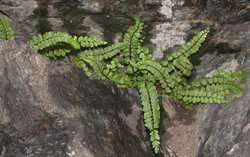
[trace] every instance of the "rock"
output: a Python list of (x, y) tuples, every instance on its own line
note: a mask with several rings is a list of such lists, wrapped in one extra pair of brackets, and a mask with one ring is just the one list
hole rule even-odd
[[(225, 157), (247, 157), (250, 153), (250, 138), (249, 134), (250, 128), (250, 98), (250, 92), (249, 90), (250, 86), (249, 80), (244, 86), (246, 93), (242, 98), (233, 99), (229, 105), (211, 105), (199, 106), (197, 112), (197, 119), (199, 143), (197, 156), (200, 157), (220, 156)], [(250, 42), (249, 33), (250, 27), (250, 22), (246, 22), (239, 24), (227, 24), (219, 31), (214, 35), (210, 42), (210, 46), (206, 50), (213, 53), (207, 54), (203, 57), (213, 58), (209, 64), (202, 61), (196, 69), (203, 69), (204, 71), (201, 73), (196, 70), (197, 77), (217, 71), (221, 69), (235, 70), (244, 69), (247, 71), (248, 81), (250, 76)], [(204, 68), (209, 67), (211, 68)]]
[(2, 157), (56, 157), (114, 157), (151, 157), (152, 153), (141, 117), (141, 111), (138, 100), (138, 95), (134, 95), (129, 91), (117, 89), (114, 85), (105, 81), (89, 80), (81, 70), (73, 67), (50, 60), (30, 50), (25, 44), (12, 41), (0, 41), (0, 85), (1, 89), (0, 96), (0, 153)]
[(39, 33), (42, 34), (49, 31), (62, 31), (67, 32), (73, 35), (87, 35), (105, 39), (111, 43), (113, 38), (119, 34), (123, 34), (126, 29), (133, 23), (133, 16), (140, 16), (145, 21), (150, 21), (156, 16), (157, 12), (151, 11), (158, 7), (159, 2), (153, 2), (147, 1), (146, 5), (144, 1), (110, 0), (80, 0), (76, 1), (68, 0), (41, 1), (37, 0), (22, 1), (4, 0), (0, 5), (0, 15), (2, 14), (8, 18), (15, 32), (16, 40), (23, 41), (25, 42)]
[[(249, 0), (243, 0), (234, 1), (224, 0), (143, 0), (99, 0), (87, 1), (83, 0), (73, 1), (66, 0), (62, 1), (40, 1), (36, 0), (24, 1), (4, 0), (0, 5), (0, 12), (8, 15), (16, 33), (16, 39), (19, 41), (27, 41), (35, 34), (42, 33), (48, 31), (65, 31), (75, 35), (84, 35), (95, 36), (106, 40), (110, 43), (115, 43), (120, 41), (124, 32), (133, 22), (132, 17), (138, 15), (145, 24), (146, 46), (150, 48), (155, 60), (161, 60), (167, 55), (178, 50), (183, 45), (196, 33), (209, 26), (211, 27), (211, 33), (199, 52), (190, 58), (195, 67), (190, 81), (202, 77), (211, 76), (211, 73), (221, 69), (238, 70), (242, 68), (247, 69), (249, 79), (249, 63), (250, 37)], [(248, 131), (249, 127), (249, 99), (249, 82), (244, 85), (247, 94), (241, 98), (234, 99), (230, 105), (200, 105), (192, 110), (185, 110), (178, 104), (172, 101), (162, 101), (161, 124), (160, 132), (161, 136), (161, 152), (158, 156), (177, 156), (186, 157), (191, 156), (202, 157), (219, 156), (228, 157), (232, 156), (241, 157), (248, 156), (250, 148)], [(136, 91), (130, 89), (127, 95), (124, 99), (128, 100), (132, 99), (134, 103), (129, 112), (125, 111), (120, 112), (119, 115), (135, 137), (141, 135), (146, 136), (143, 128), (136, 129), (143, 124), (137, 123), (141, 109), (139, 103), (139, 99)], [(1, 114), (6, 118), (1, 121), (10, 121), (5, 110)], [(148, 149), (147, 144), (143, 148)], [(4, 146), (2, 150), (8, 150)], [(29, 7), (29, 11), (24, 9)], [(134, 119), (136, 123), (131, 123)]]

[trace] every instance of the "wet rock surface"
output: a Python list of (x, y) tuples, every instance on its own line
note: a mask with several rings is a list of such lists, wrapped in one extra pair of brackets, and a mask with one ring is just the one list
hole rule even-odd
[[(211, 32), (202, 48), (200, 52), (191, 57), (192, 62), (195, 66), (193, 75), (190, 80), (211, 75), (211, 73), (220, 69), (237, 70), (245, 68), (249, 79), (250, 55), (250, 9), (250, 5), (248, 0), (184, 0), (107, 0), (103, 1), (99, 0), (84, 0), (42, 1), (32, 0), (24, 1), (2, 0), (0, 7), (1, 14), (8, 15), (10, 21), (16, 33), (16, 39), (19, 41), (28, 41), (33, 35), (51, 30), (56, 31), (65, 31), (71, 34), (95, 36), (107, 40), (110, 44), (120, 41), (124, 32), (133, 22), (132, 17), (139, 16), (145, 23), (146, 44), (150, 49), (153, 54), (155, 60), (161, 60), (164, 56), (177, 50), (183, 45), (195, 34), (199, 31), (209, 26), (211, 27)], [(249, 97), (249, 82), (244, 85), (246, 92), (245, 97), (235, 99), (228, 105), (202, 105), (198, 106), (192, 110), (185, 110), (178, 104), (170, 100), (162, 100), (161, 138), (162, 143), (160, 156), (173, 157), (191, 157), (195, 156), (200, 157), (246, 157), (250, 154), (249, 119), (250, 102)], [(135, 136), (145, 136), (146, 132), (143, 128), (136, 129), (143, 124), (131, 122), (140, 116), (140, 107), (137, 93), (134, 90), (130, 90), (130, 94), (124, 99), (138, 103), (132, 103), (131, 111), (121, 111), (119, 114)], [(72, 97), (73, 98), (65, 101), (75, 101), (80, 98)], [(5, 111), (1, 113), (4, 118), (7, 113)], [(51, 106), (51, 111), (58, 111)], [(63, 105), (64, 101), (56, 100)], [(8, 121), (7, 117), (1, 121)], [(144, 145), (143, 149), (150, 149)], [(2, 150), (7, 150), (5, 146)], [(52, 88), (56, 85), (50, 85)], [(71, 107), (66, 108), (71, 110)]]
[[(145, 129), (141, 120), (139, 104), (128, 91), (124, 90), (123, 93), (111, 84), (104, 81), (99, 81), (89, 80), (81, 70), (51, 61), (44, 57), (31, 51), (26, 45), (12, 41), (2, 41), (0, 44), (0, 84), (1, 88), (0, 99), (0, 147), (1, 157), (67, 157), (71, 156), (78, 157), (106, 157), (151, 156), (152, 154), (145, 132), (143, 135)], [(127, 118), (132, 117), (134, 127)], [(129, 95), (130, 99), (126, 99)]]

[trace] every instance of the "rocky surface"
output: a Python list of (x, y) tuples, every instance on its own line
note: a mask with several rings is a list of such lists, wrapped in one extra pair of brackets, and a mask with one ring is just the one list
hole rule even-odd
[[(6, 0), (1, 0), (0, 7), (1, 14), (7, 15), (16, 33), (16, 39), (19, 41), (26, 41), (31, 38), (34, 34), (41, 33), (52, 30), (55, 31), (66, 31), (72, 34), (94, 36), (105, 39), (111, 43), (118, 42), (121, 38), (123, 33), (127, 28), (133, 22), (132, 17), (136, 15), (140, 17), (145, 24), (146, 45), (150, 48), (155, 60), (161, 60), (164, 56), (177, 50), (189, 40), (194, 34), (208, 26), (211, 26), (211, 33), (199, 53), (190, 58), (195, 65), (194, 74), (190, 80), (211, 75), (211, 73), (221, 69), (238, 70), (242, 68), (246, 69), (249, 79), (250, 63), (249, 59), (250, 49), (250, 4), (248, 0), (147, 0), (64, 0), (46, 1), (30, 0), (26, 1)], [(162, 143), (160, 156), (171, 157), (191, 157), (195, 156), (200, 157), (246, 157), (250, 154), (249, 121), (250, 100), (249, 99), (249, 83), (244, 85), (246, 92), (245, 97), (234, 99), (230, 105), (201, 105), (192, 110), (186, 110), (171, 100), (162, 100), (162, 114), (160, 132), (161, 130)], [(130, 89), (130, 96), (126, 97), (126, 100), (132, 99), (135, 102), (128, 116), (125, 111), (118, 114), (126, 123), (132, 131), (133, 135), (145, 135), (145, 130), (138, 131), (137, 129), (141, 124), (132, 122), (135, 118), (137, 122), (140, 114), (140, 106), (138, 106), (138, 94)], [(4, 111), (2, 115), (6, 115)]]
[(84, 74), (84, 72), (71, 66), (51, 61), (44, 57), (32, 51), (24, 44), (13, 41), (0, 41), (0, 85), (1, 89), (0, 96), (0, 151), (1, 157), (129, 157), (138, 157), (153, 156), (142, 121), (141, 116), (141, 110), (138, 106), (137, 95), (133, 96), (132, 92), (125, 90), (121, 91), (108, 82), (102, 81), (89, 80)]
[(120, 39), (122, 34), (133, 21), (133, 17), (139, 15), (145, 21), (151, 21), (157, 14), (154, 7), (159, 5), (159, 1), (154, 1), (146, 0), (146, 2), (139, 0), (89, 0), (47, 0), (43, 1), (35, 0), (29, 0), (25, 1), (19, 0), (3, 0), (0, 4), (0, 13), (8, 18), (12, 24), (17, 40), (26, 41), (30, 39), (34, 35), (40, 33), (44, 33), (48, 31), (65, 31), (71, 34), (78, 35), (85, 35), (94, 36), (99, 38), (103, 38), (111, 43), (112, 43)]

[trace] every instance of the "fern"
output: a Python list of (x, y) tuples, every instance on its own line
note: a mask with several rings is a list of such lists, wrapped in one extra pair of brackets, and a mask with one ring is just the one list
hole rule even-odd
[(111, 58), (119, 53), (121, 53), (121, 50), (123, 50), (126, 44), (122, 43), (120, 43), (110, 46), (107, 47), (102, 49), (86, 50), (81, 52), (80, 54), (79, 52), (79, 56), (80, 58), (91, 57), (95, 57), (95, 58), (100, 60), (105, 59)]
[(166, 68), (162, 67), (159, 63), (151, 61), (142, 61), (138, 63), (137, 66), (139, 70), (145, 70), (149, 72), (153, 75), (155, 80), (159, 81), (159, 84), (160, 82), (162, 88), (168, 93), (172, 91), (170, 89), (174, 87), (176, 83), (175, 80), (170, 77), (169, 72)]
[(29, 41), (28, 44), (32, 49), (36, 51), (41, 50), (42, 50), (51, 46), (54, 46), (61, 43), (65, 43), (70, 45), (75, 49), (80, 49), (80, 47), (79, 43), (78, 43), (76, 38), (73, 37), (66, 33), (62, 32), (48, 32), (43, 35), (38, 35), (33, 37), (32, 40)]
[(192, 72), (193, 66), (189, 60), (188, 58), (184, 57), (179, 57), (178, 59), (174, 59), (172, 65), (173, 63), (173, 66), (177, 68), (181, 73), (182, 74), (186, 76), (190, 76)]
[(232, 97), (239, 97), (243, 96), (244, 92), (244, 91), (243, 87), (236, 81), (240, 81), (245, 82), (246, 80), (246, 75), (244, 71), (241, 71), (237, 73), (222, 71), (220, 72), (213, 75), (215, 76), (208, 78), (203, 78), (193, 81), (190, 86), (178, 87), (177, 87), (173, 93), (174, 98), (179, 101), (183, 103), (188, 108), (198, 103), (229, 103), (226, 98), (227, 95), (230, 95)]
[(10, 40), (14, 39), (14, 35), (11, 27), (9, 23), (5, 18), (0, 16), (0, 40)]
[(145, 126), (149, 129), (150, 133), (150, 141), (152, 142), (152, 146), (154, 150), (155, 153), (159, 152), (160, 138), (158, 134), (158, 130), (160, 121), (160, 107), (158, 99), (158, 93), (154, 84), (150, 82), (143, 82), (138, 86), (141, 97), (142, 105), (143, 106), (144, 118)]
[(44, 52), (43, 55), (49, 57), (50, 58), (54, 58), (64, 56), (66, 56), (66, 54), (71, 52), (71, 50), (69, 49), (57, 49), (55, 50), (49, 50)]
[(99, 39), (92, 37), (86, 37), (88, 36), (82, 37), (82, 36), (78, 38), (78, 42), (80, 43), (81, 47), (87, 48), (91, 48), (98, 47), (104, 45), (108, 44), (107, 43), (106, 41), (103, 41)]
[(126, 49), (124, 49), (123, 57), (124, 57), (126, 63), (129, 63), (129, 61), (136, 60), (140, 59), (138, 54), (141, 52), (137, 50), (140, 50), (141, 44), (143, 42), (143, 38), (141, 34), (143, 29), (143, 25), (145, 25), (141, 22), (140, 21), (138, 17), (135, 17), (135, 25), (130, 27), (129, 28), (125, 34), (124, 37), (123, 42), (126, 43), (127, 43), (127, 45)]
[(208, 78), (201, 78), (190, 83), (186, 80), (192, 73), (193, 66), (188, 57), (197, 52), (201, 45), (205, 40), (209, 32), (210, 28), (205, 29), (193, 37), (185, 46), (175, 53), (168, 55), (165, 60), (161, 61), (160, 63), (153, 61), (149, 49), (142, 46), (144, 37), (142, 36), (143, 24), (136, 16), (134, 25), (128, 28), (125, 34), (122, 42), (107, 47), (107, 42), (91, 37), (73, 37), (66, 33), (58, 32), (50, 32), (33, 37), (28, 43), (33, 49), (51, 58), (61, 57), (70, 54), (74, 56), (73, 65), (85, 71), (86, 75), (93, 79), (108, 80), (114, 82), (119, 88), (138, 88), (142, 105), (145, 125), (149, 132), (151, 144), (155, 153), (158, 153), (160, 145), (160, 139), (158, 130), (160, 121), (160, 112), (159, 97), (171, 97), (180, 102), (187, 108), (192, 108), (195, 104), (202, 103), (229, 103), (228, 96), (235, 97), (240, 97), (244, 93), (243, 88), (238, 82), (246, 82), (246, 75), (244, 71), (240, 71), (236, 73), (232, 72), (221, 71)]
[(204, 30), (200, 32), (196, 35), (185, 45), (178, 51), (172, 54), (167, 56), (168, 61), (171, 61), (180, 57), (188, 57), (193, 54), (197, 52), (201, 46), (202, 44), (205, 40), (210, 30), (210, 28), (209, 27)]
[[(79, 59), (77, 64), (76, 62), (75, 64), (76, 66), (83, 69), (88, 76), (95, 79), (99, 79), (106, 80), (108, 79), (104, 73), (103, 72), (105, 68), (105, 64), (106, 63), (102, 62), (99, 61), (95, 59), (97, 58), (92, 57), (87, 57), (83, 59)], [(89, 65), (90, 67), (87, 66)]]

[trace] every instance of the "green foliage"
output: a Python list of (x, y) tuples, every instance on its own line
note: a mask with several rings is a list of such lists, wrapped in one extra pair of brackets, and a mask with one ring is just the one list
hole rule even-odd
[(11, 27), (9, 23), (5, 18), (0, 16), (0, 40), (10, 40), (14, 39), (14, 35)]
[(158, 98), (159, 96), (156, 88), (154, 84), (150, 82), (141, 82), (138, 87), (140, 92), (143, 109), (144, 114), (144, 118), (145, 126), (149, 129), (150, 133), (150, 141), (152, 142), (152, 146), (154, 150), (155, 153), (159, 152), (160, 138), (158, 134), (158, 130), (160, 121), (160, 107)]
[(126, 64), (127, 63), (128, 65), (129, 61), (133, 61), (133, 60), (137, 61), (139, 58), (140, 50), (141, 44), (143, 41), (141, 33), (142, 33), (143, 27), (143, 23), (141, 23), (138, 17), (135, 17), (135, 25), (130, 27), (129, 28), (125, 34), (123, 40), (123, 42), (127, 44), (126, 50), (125, 48), (123, 54), (123, 56)]
[(92, 37), (88, 37), (84, 36), (86, 37), (79, 37), (78, 40), (79, 44), (80, 42), (81, 47), (89, 48), (90, 46), (90, 48), (97, 47), (102, 45), (106, 45), (107, 43), (106, 41), (102, 41), (102, 40)]
[[(106, 42), (101, 40), (93, 37), (84, 37), (80, 36), (78, 39), (76, 36), (73, 37), (66, 33), (62, 32), (48, 32), (43, 35), (38, 34), (40, 35), (34, 36), (29, 42), (28, 40), (28, 45), (34, 50), (39, 52), (48, 57), (53, 58), (62, 57), (67, 55), (68, 54), (77, 50), (89, 48), (93, 48), (105, 45), (108, 43)], [(89, 49), (90, 53), (92, 53), (91, 49), (90, 51)]]
[(81, 58), (90, 57), (94, 57), (98, 60), (107, 59), (111, 58), (121, 52), (122, 49), (124, 49), (125, 45), (124, 43), (120, 43), (113, 45), (103, 48), (91, 50), (87, 50), (80, 52), (78, 56)]
[(186, 57), (186, 58), (193, 54), (197, 52), (201, 46), (201, 45), (205, 40), (210, 30), (210, 28), (209, 27), (204, 30), (200, 32), (196, 35), (185, 45), (178, 51), (172, 54), (167, 56), (167, 58), (170, 62), (171, 61), (180, 57)]
[[(106, 46), (107, 42), (91, 37), (73, 37), (66, 33), (58, 32), (50, 32), (33, 37), (28, 43), (34, 50), (42, 53), (51, 58), (62, 57), (69, 54), (73, 55), (74, 59), (73, 64), (85, 71), (86, 75), (93, 79), (108, 80), (114, 82), (119, 88), (138, 88), (142, 104), (145, 125), (149, 132), (151, 142), (155, 153), (158, 153), (160, 145), (160, 137), (158, 131), (160, 120), (160, 110), (159, 97), (171, 97), (180, 102), (188, 109), (199, 103), (228, 103), (227, 96), (238, 97), (243, 96), (243, 89), (238, 81), (246, 82), (246, 76), (244, 71), (236, 72), (238, 73), (222, 71), (209, 78), (203, 78), (196, 80), (189, 84), (186, 78), (192, 74), (193, 66), (188, 57), (197, 52), (205, 40), (210, 28), (207, 28), (196, 35), (182, 48), (175, 53), (169, 55), (160, 63), (153, 61), (148, 48), (142, 46), (143, 40), (142, 29), (143, 31), (143, 23), (137, 18), (135, 18), (135, 25), (130, 27), (125, 34), (122, 42), (110, 46)], [(72, 52), (79, 52), (77, 53), (71, 53)]]
[(242, 70), (238, 72), (227, 72), (223, 70), (218, 73), (213, 74), (213, 77), (207, 78), (203, 78), (196, 80), (191, 83), (191, 85), (181, 86), (177, 87), (173, 92), (173, 95), (175, 99), (181, 102), (188, 108), (189, 108), (198, 103), (229, 103), (226, 98), (227, 95), (229, 95), (233, 98), (234, 97), (239, 97), (243, 96), (244, 92), (244, 90), (242, 86), (237, 81), (246, 82), (246, 75), (244, 70)]
[(51, 58), (55, 58), (60, 56), (64, 56), (68, 53), (75, 49), (76, 50), (80, 49), (80, 45), (78, 42), (76, 37), (73, 37), (66, 33), (62, 32), (48, 32), (43, 35), (38, 35), (33, 37), (32, 40), (28, 41), (28, 45), (34, 50), (39, 52)]

